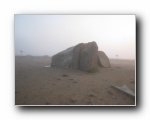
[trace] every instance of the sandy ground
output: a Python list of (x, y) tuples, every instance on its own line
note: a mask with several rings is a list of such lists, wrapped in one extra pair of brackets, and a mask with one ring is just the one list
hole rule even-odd
[(131, 60), (110, 60), (111, 64), (111, 68), (100, 68), (98, 73), (87, 73), (82, 71), (69, 69), (47, 68), (43, 66), (50, 65), (51, 57), (37, 57), (25, 56), (19, 57), (19, 56), (15, 58), (15, 104), (18, 105), (135, 105), (135, 99), (115, 89), (110, 86), (119, 86), (126, 85), (135, 92), (135, 65), (134, 67), (135, 62)]

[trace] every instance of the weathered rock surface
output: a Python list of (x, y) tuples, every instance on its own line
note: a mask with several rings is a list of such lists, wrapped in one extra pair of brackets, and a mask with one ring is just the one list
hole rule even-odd
[(98, 67), (110, 67), (109, 59), (108, 58), (103, 51), (98, 51), (98, 47), (96, 43), (97, 42), (90, 42), (88, 43), (81, 43), (75, 46), (69, 48), (63, 51), (58, 53), (52, 57), (52, 59), (51, 66), (53, 67), (68, 68), (79, 69), (85, 71), (92, 72), (94, 72), (98, 71)]
[(106, 68), (110, 67), (110, 63), (109, 59), (103, 51), (98, 51), (98, 65), (101, 67), (106, 67)]
[(75, 69), (79, 69), (79, 68), (80, 64), (79, 66), (80, 62), (81, 52), (83, 50), (84, 46), (84, 45), (85, 44), (81, 43), (77, 45), (76, 45), (73, 50), (73, 54), (71, 67)]
[(83, 70), (84, 71), (94, 72), (98, 71), (98, 67), (97, 58), (98, 47), (96, 43), (97, 42), (90, 42), (86, 44), (85, 43), (80, 54), (80, 58), (79, 69)]
[(72, 52), (74, 47), (71, 47), (63, 51), (56, 54), (57, 55), (52, 56), (52, 59), (51, 66), (54, 67), (66, 68), (70, 68), (71, 66), (73, 54), (73, 52)]

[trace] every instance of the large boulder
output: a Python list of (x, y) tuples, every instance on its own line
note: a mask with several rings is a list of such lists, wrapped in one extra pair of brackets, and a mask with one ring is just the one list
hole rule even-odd
[(84, 43), (79, 43), (81, 44), (76, 45), (73, 50), (72, 53), (73, 51), (72, 62), (71, 67), (75, 69), (79, 69), (80, 67), (80, 63), (81, 53), (82, 49), (83, 51)]
[[(109, 66), (108, 63), (111, 64), (107, 61), (109, 61), (108, 57), (103, 52), (99, 51), (98, 52), (98, 47), (96, 43), (97, 42), (91, 42), (87, 43), (81, 43), (75, 46), (69, 48), (52, 56), (52, 60), (51, 65), (52, 67), (67, 68), (79, 69), (85, 71), (91, 72), (95, 72), (98, 71), (98, 67), (107, 67)], [(104, 61), (105, 59), (106, 61), (106, 62)], [(102, 59), (101, 57), (102, 55)]]
[(80, 58), (79, 69), (80, 69), (84, 71), (94, 72), (98, 71), (98, 67), (97, 58), (98, 47), (96, 43), (97, 42), (90, 42), (86, 44), (83, 45), (85, 46), (83, 46), (80, 54)]
[(98, 65), (101, 67), (106, 67), (106, 68), (110, 67), (110, 63), (109, 59), (103, 51), (98, 51), (97, 56), (98, 54)]
[(70, 68), (71, 66), (73, 54), (73, 52), (72, 52), (74, 47), (71, 47), (63, 51), (56, 54), (57, 55), (52, 56), (52, 59), (51, 66), (54, 67), (66, 68)]

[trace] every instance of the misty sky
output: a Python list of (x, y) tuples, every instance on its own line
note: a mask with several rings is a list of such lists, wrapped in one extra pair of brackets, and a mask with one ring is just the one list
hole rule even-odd
[(79, 43), (85, 43), (94, 41), (98, 44), (99, 50), (104, 51), (109, 58), (116, 58), (116, 55), (118, 55), (118, 58), (125, 59), (135, 59), (135, 47), (136, 43), (135, 32), (135, 15), (15, 15), (15, 55), (20, 55), (20, 51), (22, 50), (24, 55), (34, 55), (39, 56), (47, 55), (51, 56), (61, 51), (66, 49)]

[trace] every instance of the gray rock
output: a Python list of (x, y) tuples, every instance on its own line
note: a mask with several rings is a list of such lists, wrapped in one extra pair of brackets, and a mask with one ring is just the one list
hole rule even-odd
[(72, 59), (73, 53), (72, 52), (74, 47), (71, 47), (63, 51), (56, 54), (57, 55), (52, 56), (52, 60), (51, 65), (53, 67), (66, 68), (70, 68), (71, 66)]
[(97, 58), (98, 47), (96, 43), (97, 42), (90, 42), (86, 44), (84, 44), (84, 45), (81, 52), (80, 57), (79, 69), (84, 70), (82, 71), (94, 72), (98, 71), (98, 67)]
[(80, 58), (81, 56), (81, 52), (84, 46), (84, 45), (85, 44), (81, 43), (77, 45), (76, 45), (73, 50), (72, 64), (72, 68), (77, 69), (79, 69)]
[(84, 71), (93, 72), (97, 72), (99, 66), (104, 67), (110, 67), (109, 59), (108, 58), (103, 51), (98, 51), (98, 47), (96, 43), (97, 42), (90, 42), (88, 43), (81, 43), (75, 46), (69, 48), (61, 52), (60, 52), (53, 56), (52, 57), (51, 67), (68, 68), (79, 69)]
[(98, 51), (98, 65), (101, 67), (106, 67), (106, 68), (110, 67), (110, 63), (109, 59), (103, 51)]

